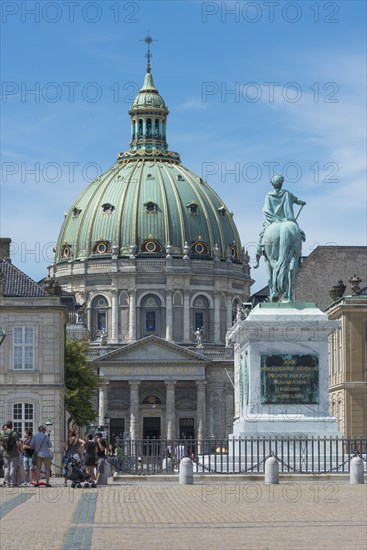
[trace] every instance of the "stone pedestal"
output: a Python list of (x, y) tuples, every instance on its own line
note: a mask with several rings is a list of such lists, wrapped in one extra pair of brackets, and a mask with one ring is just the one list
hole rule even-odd
[(336, 419), (329, 416), (328, 381), (328, 337), (339, 325), (339, 321), (329, 321), (326, 315), (313, 304), (264, 303), (255, 307), (246, 319), (238, 321), (227, 334), (227, 338), (234, 344), (235, 364), (235, 421), (233, 427), (233, 437), (321, 437), (342, 435), (337, 432)]

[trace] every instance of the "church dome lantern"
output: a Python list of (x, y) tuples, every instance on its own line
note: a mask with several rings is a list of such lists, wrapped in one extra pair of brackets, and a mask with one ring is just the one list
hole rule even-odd
[[(185, 245), (189, 246), (189, 255), (199, 259), (219, 259), (225, 262), (228, 258), (227, 248), (231, 249), (231, 262), (241, 263), (242, 246), (232, 215), (226, 215), (229, 210), (214, 190), (200, 177), (182, 165), (179, 154), (168, 150), (166, 136), (168, 109), (154, 82), (150, 64), (151, 55), (148, 42), (148, 63), (143, 84), (129, 110), (131, 126), (131, 141), (129, 150), (118, 154), (116, 163), (90, 184), (77, 199), (67, 214), (60, 232), (56, 251), (55, 264), (101, 257), (112, 253), (113, 257), (129, 257), (131, 246), (135, 247), (136, 255), (162, 255), (169, 243), (169, 257), (186, 258)], [(156, 246), (149, 244), (151, 235)]]

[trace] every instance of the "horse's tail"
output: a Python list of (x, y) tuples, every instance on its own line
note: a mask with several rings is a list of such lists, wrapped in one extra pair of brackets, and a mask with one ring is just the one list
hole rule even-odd
[(273, 288), (279, 293), (284, 293), (287, 286), (287, 279), (290, 262), (292, 257), (291, 242), (291, 231), (287, 223), (280, 223), (279, 248), (279, 254), (277, 263), (273, 272)]

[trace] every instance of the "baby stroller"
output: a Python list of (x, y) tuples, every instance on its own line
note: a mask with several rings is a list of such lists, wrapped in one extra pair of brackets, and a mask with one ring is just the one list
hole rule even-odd
[(92, 487), (96, 487), (96, 484), (94, 482), (90, 483), (90, 475), (86, 472), (85, 467), (80, 458), (76, 453), (72, 456), (68, 457), (67, 463), (64, 467), (63, 472), (63, 477), (68, 480), (72, 481), (71, 488), (81, 488), (83, 483), (84, 488)]

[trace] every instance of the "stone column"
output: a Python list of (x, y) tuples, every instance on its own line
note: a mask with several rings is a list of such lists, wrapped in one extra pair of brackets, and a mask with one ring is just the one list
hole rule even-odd
[(134, 290), (130, 290), (129, 293), (129, 340), (134, 341), (136, 340), (136, 291)]
[(227, 328), (227, 332), (232, 326), (232, 297), (230, 293), (227, 293), (227, 324), (226, 322)]
[(213, 330), (214, 338), (214, 343), (216, 344), (220, 343), (220, 296), (217, 290), (214, 297), (214, 332)]
[(140, 381), (129, 381), (130, 387), (130, 432), (131, 440), (137, 439), (139, 436), (139, 387)]
[(104, 419), (107, 408), (107, 385), (103, 385), (103, 386), (99, 388), (99, 425), (104, 425)]
[(175, 387), (176, 381), (165, 381), (166, 387), (166, 439), (170, 440), (174, 439), (175, 435)]
[(92, 310), (89, 306), (86, 310), (86, 325), (88, 329), (92, 339), (96, 338), (95, 337), (96, 330), (95, 329), (92, 325)]
[(190, 297), (189, 292), (188, 290), (184, 290), (183, 295), (184, 293), (184, 301), (183, 322), (183, 339), (184, 343), (190, 343)]
[(173, 323), (172, 306), (172, 291), (168, 290), (166, 293), (166, 340), (168, 341), (172, 341), (172, 327)]
[(197, 389), (197, 428), (198, 448), (198, 452), (201, 453), (203, 452), (202, 445), (202, 440), (205, 434), (206, 409), (206, 404), (205, 391), (206, 381), (196, 381)]
[(112, 325), (111, 334), (111, 341), (114, 343), (118, 342), (118, 291), (117, 289), (113, 289), (111, 293), (112, 310), (111, 321)]

